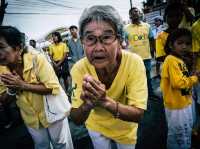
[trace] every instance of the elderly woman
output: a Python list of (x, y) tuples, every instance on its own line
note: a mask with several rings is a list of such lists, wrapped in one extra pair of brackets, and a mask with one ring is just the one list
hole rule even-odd
[[(28, 49), (23, 46), (22, 35), (20, 31), (13, 27), (9, 26), (0, 26), (0, 69), (2, 70), (0, 76), (1, 80), (0, 87), (0, 101), (1, 103), (16, 96), (17, 98), (17, 104), (20, 109), (21, 114), (26, 126), (32, 137), (35, 144), (35, 149), (50, 149), (50, 142), (54, 149), (72, 149), (73, 147), (71, 137), (68, 139), (66, 135), (69, 130), (68, 126), (68, 122), (66, 118), (51, 124), (48, 123), (44, 110), (43, 96), (49, 94), (57, 95), (60, 91), (60, 85), (55, 73), (53, 69), (49, 63), (43, 55), (35, 52), (34, 51), (28, 52)], [(34, 61), (37, 68), (37, 75), (34, 69)]]
[(122, 21), (117, 11), (112, 6), (94, 6), (85, 10), (80, 18), (79, 25), (80, 31), (80, 35), (85, 51), (86, 57), (77, 62), (73, 67), (71, 71), (73, 85), (78, 87), (74, 90), (74, 95), (72, 98), (72, 103), (71, 118), (78, 124), (85, 122), (87, 128), (95, 149), (111, 149), (111, 139), (116, 143), (118, 149), (134, 149), (136, 144), (138, 123), (140, 120), (146, 108), (147, 98), (147, 85), (145, 69), (142, 59), (138, 55), (122, 50), (120, 44), (123, 32), (123, 28)]

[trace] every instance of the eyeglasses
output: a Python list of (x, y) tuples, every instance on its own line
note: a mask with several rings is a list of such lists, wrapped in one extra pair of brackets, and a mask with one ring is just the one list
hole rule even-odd
[(116, 40), (117, 36), (114, 34), (105, 34), (98, 37), (90, 34), (89, 34), (84, 37), (83, 38), (83, 44), (85, 44), (87, 46), (92, 46), (96, 44), (98, 40), (101, 44), (108, 45), (112, 43)]

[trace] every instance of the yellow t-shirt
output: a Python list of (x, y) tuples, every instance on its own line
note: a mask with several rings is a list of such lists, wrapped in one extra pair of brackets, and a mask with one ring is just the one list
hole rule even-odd
[[(146, 109), (147, 101), (147, 85), (145, 68), (142, 59), (137, 55), (126, 51), (122, 51), (122, 57), (120, 66), (117, 74), (110, 88), (106, 92), (107, 96), (123, 104), (128, 105), (134, 106), (142, 109)], [(105, 136), (114, 140), (117, 142), (124, 144), (135, 144), (137, 139), (137, 132), (138, 124), (133, 122), (128, 122), (118, 119), (114, 118), (114, 116), (108, 111), (100, 107), (96, 107), (91, 111), (89, 116), (86, 122), (86, 127), (91, 130), (99, 132)], [(82, 81), (85, 74), (91, 75), (98, 80), (98, 77), (96, 73), (95, 68), (88, 62), (87, 58), (83, 58), (74, 65), (71, 71), (72, 80), (73, 84), (77, 84), (77, 87), (72, 98), (72, 107), (77, 108), (84, 102), (80, 99), (80, 95), (82, 91)]]
[[(24, 81), (29, 82), (27, 83), (37, 84), (42, 83), (46, 86), (45, 87), (53, 89), (51, 94), (58, 94), (59, 92), (59, 82), (55, 73), (52, 67), (43, 54), (39, 54), (33, 51), (24, 54), (23, 58), (24, 64), (23, 77)], [(43, 95), (38, 94), (28, 91), (22, 91), (18, 93), (17, 98), (17, 104), (20, 109), (21, 114), (24, 121), (27, 126), (38, 129), (41, 125), (46, 128), (49, 125), (46, 119), (45, 112), (44, 113)], [(36, 61), (37, 71), (33, 66), (33, 60), (37, 56)], [(38, 79), (39, 80), (41, 81), (39, 83)]]
[(64, 55), (64, 54), (69, 52), (69, 49), (65, 43), (59, 42), (61, 43), (55, 44), (50, 45), (49, 50), (49, 52), (52, 57), (54, 61), (58, 61), (62, 59)]
[(199, 72), (200, 70), (200, 19), (198, 19), (192, 26), (192, 50), (195, 54), (199, 55), (197, 57), (197, 64), (196, 68)]
[(151, 35), (153, 39), (153, 34), (150, 29), (150, 25), (146, 23), (142, 22), (142, 23), (138, 25), (134, 24), (131, 24), (127, 25), (125, 29), (129, 44), (128, 48), (130, 51), (139, 55), (144, 59), (151, 59), (150, 45), (149, 40), (149, 38)]
[(169, 34), (170, 33), (168, 33), (164, 31), (163, 31), (159, 33), (156, 39), (156, 58), (163, 57), (161, 56), (166, 56), (165, 50), (164, 49), (167, 39), (167, 38)]
[[(4, 74), (5, 72), (5, 74), (10, 72), (10, 70), (5, 66), (0, 65), (0, 74)], [(2, 83), (0, 79), (0, 94), (4, 93), (6, 91), (6, 87), (3, 85), (3, 81)]]
[(164, 103), (165, 107), (169, 108), (170, 109), (181, 109), (191, 104), (192, 103), (191, 90), (193, 85), (198, 82), (198, 80), (197, 76), (189, 76), (189, 74), (186, 66), (184, 62), (180, 59), (174, 56), (170, 55), (168, 55), (165, 60), (163, 66), (161, 76), (161, 88), (163, 95)]

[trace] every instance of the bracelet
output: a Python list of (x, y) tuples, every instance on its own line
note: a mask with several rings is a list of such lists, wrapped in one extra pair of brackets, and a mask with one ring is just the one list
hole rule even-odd
[(16, 90), (11, 89), (7, 88), (6, 93), (10, 96), (16, 96)]
[(116, 108), (114, 117), (117, 118), (119, 118), (120, 115), (119, 110), (119, 102), (116, 102)]

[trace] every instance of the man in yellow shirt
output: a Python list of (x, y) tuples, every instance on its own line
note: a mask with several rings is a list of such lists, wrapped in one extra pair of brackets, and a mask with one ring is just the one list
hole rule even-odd
[(146, 68), (146, 72), (148, 85), (148, 91), (149, 97), (153, 96), (154, 95), (151, 81), (151, 62), (152, 56), (154, 52), (153, 49), (155, 49), (154, 45), (154, 38), (153, 33), (149, 24), (145, 23), (140, 20), (140, 12), (138, 8), (134, 7), (129, 10), (129, 15), (131, 20), (131, 24), (128, 24), (125, 28), (126, 34), (128, 42), (128, 47), (129, 51), (130, 51), (137, 54), (142, 57), (143, 60)]
[(53, 64), (54, 68), (55, 71), (58, 77), (59, 78), (63, 78), (66, 91), (68, 88), (68, 77), (70, 76), (69, 71), (68, 61), (67, 58), (69, 51), (69, 49), (66, 44), (62, 42), (61, 34), (59, 32), (55, 32), (53, 33), (52, 34), (53, 42), (54, 42), (49, 48), (49, 53), (52, 59)]

